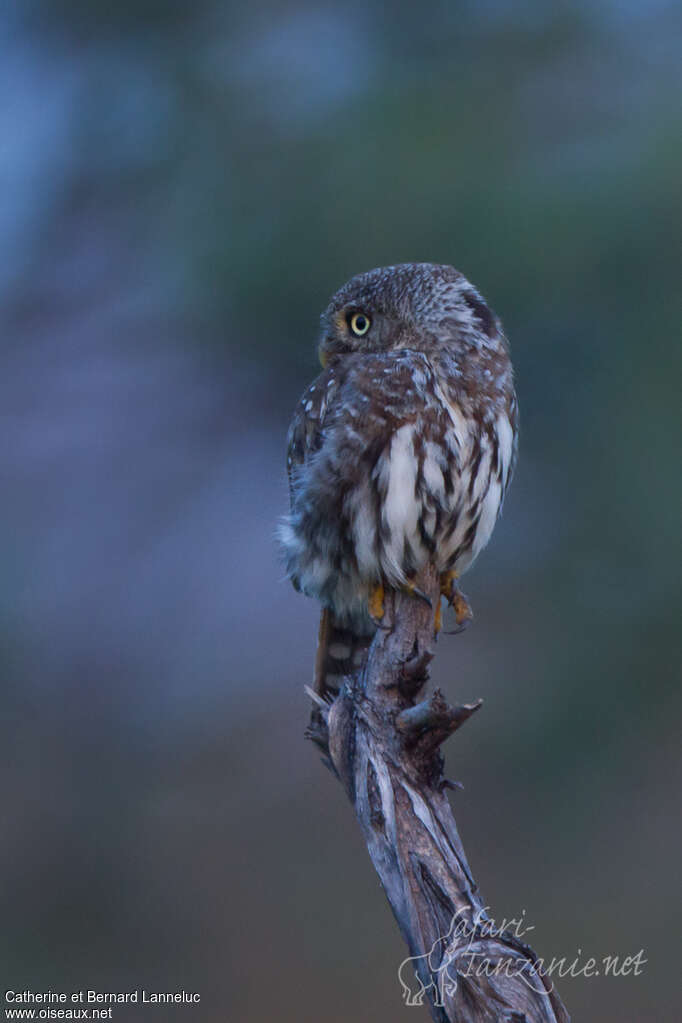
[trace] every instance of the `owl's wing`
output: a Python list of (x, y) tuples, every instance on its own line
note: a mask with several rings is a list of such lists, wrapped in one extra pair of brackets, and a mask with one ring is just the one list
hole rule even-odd
[[(433, 369), (424, 354), (408, 349), (398, 352), (350, 355), (320, 375), (300, 400), (289, 431), (287, 460), (292, 503), (306, 519), (300, 531), (312, 537), (318, 529), (326, 535), (331, 523), (340, 543), (335, 556), (344, 559), (344, 544), (354, 545), (353, 556), (357, 554), (359, 524), (353, 520), (354, 511), (365, 501), (373, 507), (382, 500), (387, 503), (386, 525), (396, 527), (396, 537), (413, 513), (412, 505), (400, 497), (401, 481), (413, 473), (413, 486), (423, 489), (429, 479), (424, 469), (428, 443), (444, 442), (450, 421)], [(336, 608), (323, 609), (314, 677), (314, 691), (323, 694), (336, 690), (342, 678), (362, 664), (372, 637), (372, 626), (350, 623), (348, 614)], [(398, 445), (393, 465), (390, 455), (392, 437), (403, 427), (408, 429), (411, 447)], [(401, 540), (395, 554), (396, 564), (406, 551)], [(442, 471), (453, 486), (449, 470), (444, 460)], [(349, 500), (339, 500), (339, 494), (356, 495)], [(292, 573), (295, 587), (300, 580)], [(422, 540), (432, 541), (424, 533)]]
[[(288, 434), (287, 469), (292, 507), (294, 503), (294, 492), (297, 476), (304, 465), (322, 446), (326, 422), (339, 390), (340, 376), (339, 371), (329, 368), (320, 374), (304, 393), (294, 413)], [(331, 609), (322, 608), (313, 680), (313, 688), (316, 693), (326, 696), (330, 692), (337, 693), (341, 678), (354, 668), (353, 658), (358, 658), (358, 652), (364, 654), (371, 640), (371, 636), (356, 637), (348, 630), (339, 626)], [(319, 710), (313, 709), (313, 720)]]
[(330, 368), (321, 373), (303, 395), (292, 418), (287, 439), (287, 469), (290, 491), (290, 495), (293, 499), (294, 481), (297, 473), (311, 455), (320, 449), (324, 435), (324, 427), (328, 409), (333, 402), (338, 390), (339, 380), (338, 373)]

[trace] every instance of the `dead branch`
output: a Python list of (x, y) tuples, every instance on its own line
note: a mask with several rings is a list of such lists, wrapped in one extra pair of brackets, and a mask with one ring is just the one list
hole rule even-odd
[[(434, 653), (433, 611), (424, 600), (397, 593), (386, 596), (386, 629), (378, 629), (363, 673), (349, 679), (330, 705), (316, 695), (308, 736), (323, 750), (353, 804), (373, 862), (410, 952), (398, 973), (407, 1004), (427, 1004), (436, 1023), (568, 1023), (569, 1018), (549, 978), (543, 974), (537, 955), (510, 931), (499, 932), (488, 914), (470, 870), (447, 796), (440, 747), (480, 706), (481, 702), (449, 708), (440, 690), (419, 700), (427, 678), (428, 665)], [(440, 593), (436, 573), (428, 569), (416, 583), (435, 605)]]

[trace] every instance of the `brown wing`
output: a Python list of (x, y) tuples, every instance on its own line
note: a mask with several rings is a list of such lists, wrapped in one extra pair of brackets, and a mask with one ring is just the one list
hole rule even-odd
[(287, 465), (290, 493), (293, 501), (293, 488), (296, 472), (314, 452), (320, 448), (324, 434), (324, 424), (326, 413), (338, 389), (339, 383), (338, 372), (330, 367), (319, 375), (304, 393), (294, 413), (288, 434)]
[[(300, 469), (323, 444), (326, 436), (332, 447), (331, 464), (349, 484), (362, 481), (387, 445), (393, 432), (406, 422), (428, 421), (443, 434), (448, 424), (447, 415), (433, 389), (433, 372), (422, 354), (408, 350), (388, 355), (376, 354), (347, 359), (342, 367), (337, 365), (321, 374), (301, 397), (289, 430), (287, 464), (291, 494), (294, 504)], [(313, 685), (319, 695), (328, 695), (336, 692), (344, 676), (356, 672), (363, 662), (372, 639), (372, 631), (355, 631), (339, 621), (333, 610), (325, 608), (322, 612)]]
[[(297, 472), (312, 454), (319, 450), (323, 441), (326, 414), (338, 392), (340, 382), (338, 370), (329, 368), (319, 375), (304, 393), (295, 411), (288, 433), (287, 468), (291, 499), (293, 504), (293, 493)], [(339, 628), (332, 610), (323, 608), (321, 614), (313, 681), (313, 691), (326, 698), (335, 695), (343, 677), (357, 667), (358, 657), (363, 657), (372, 637), (368, 636), (356, 637), (346, 629)]]

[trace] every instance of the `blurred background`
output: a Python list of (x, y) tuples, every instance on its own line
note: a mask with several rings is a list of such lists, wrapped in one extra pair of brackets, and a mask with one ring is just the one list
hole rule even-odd
[(522, 413), (521, 456), (503, 520), (465, 586), (477, 618), (465, 635), (442, 638), (433, 675), (452, 700), (486, 699), (484, 710), (449, 745), (446, 772), (466, 786), (452, 798), (471, 866), (496, 919), (526, 914), (531, 941), (545, 958), (646, 954), (641, 977), (566, 979), (557, 986), (575, 1020), (630, 1021), (676, 1018), (682, 1011), (672, 935), (679, 932), (680, 758), (679, 378), (682, 371), (680, 8), (667, 0), (429, 4), (228, 2), (220, 0), (6, 0), (0, 16), (0, 478), (0, 636), (2, 799), (0, 981), (5, 989), (198, 990), (199, 1007), (114, 1009), (113, 1018), (259, 1021), (427, 1020), (427, 1010), (403, 1008), (396, 972), (405, 952), (342, 791), (304, 738), (318, 609), (284, 582), (273, 537), (286, 503), (284, 440), (293, 404), (317, 371), (314, 348), (318, 317), (332, 292), (353, 273), (395, 261), (452, 262), (476, 283), (502, 317), (512, 344)]

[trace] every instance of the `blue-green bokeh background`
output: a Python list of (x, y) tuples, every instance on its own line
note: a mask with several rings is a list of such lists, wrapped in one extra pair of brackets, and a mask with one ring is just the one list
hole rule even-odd
[(286, 501), (283, 456), (289, 411), (314, 372), (316, 318), (335, 288), (354, 272), (394, 261), (452, 262), (476, 283), (501, 315), (512, 343), (522, 412), (521, 458), (503, 520), (466, 586), (478, 617), (466, 635), (441, 642), (434, 675), (452, 699), (486, 698), (485, 710), (450, 743), (447, 772), (466, 784), (454, 805), (472, 867), (496, 918), (526, 915), (536, 947), (545, 957), (647, 953), (642, 977), (563, 980), (558, 986), (576, 1021), (670, 1020), (682, 1014), (675, 949), (680, 903), (680, 454), (682, 135), (679, 7), (669, 2), (480, 3), (225, 3), (218, 0), (13, 0), (0, 14), (0, 395), (2, 500), (0, 504), (0, 652), (3, 780), (1, 978), (3, 989), (199, 990), (200, 1009), (114, 1009), (118, 1020), (285, 1021), (426, 1020), (426, 1011), (402, 1008), (396, 970), (405, 953), (343, 794), (303, 739), (317, 610), (284, 583), (272, 538)]

